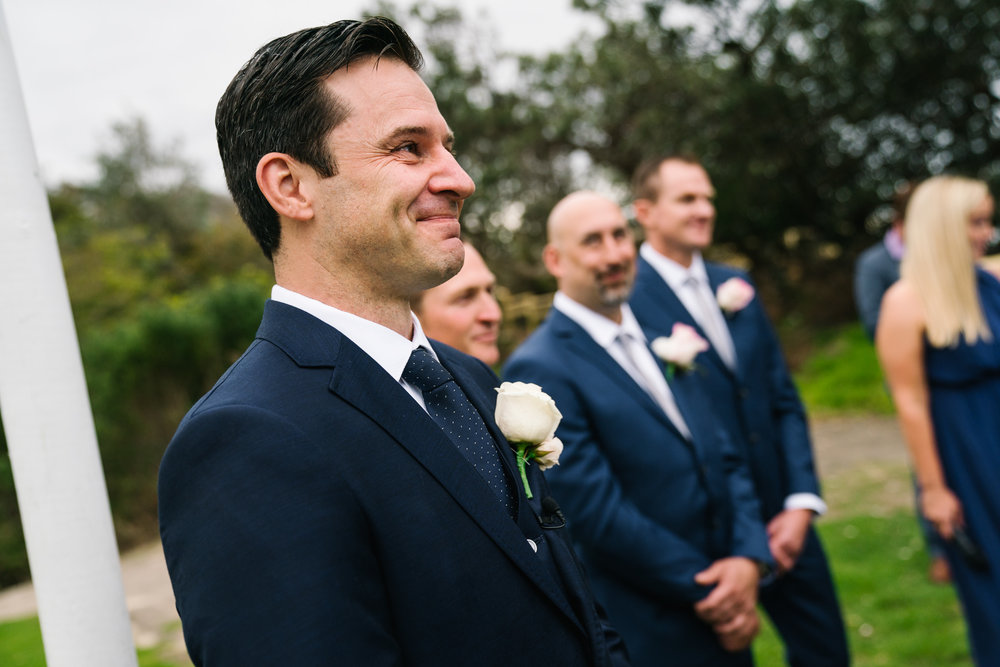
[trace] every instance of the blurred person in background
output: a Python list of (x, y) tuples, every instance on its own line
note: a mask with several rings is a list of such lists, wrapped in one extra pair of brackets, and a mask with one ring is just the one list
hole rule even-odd
[(1000, 665), (1000, 545), (1000, 338), (1000, 280), (977, 265), (994, 235), (994, 200), (984, 182), (953, 176), (931, 177), (915, 189), (906, 210), (906, 245), (900, 280), (885, 293), (875, 342), (922, 491), (921, 504), (923, 513), (945, 541), (945, 550), (967, 623), (973, 657), (978, 665)]
[(502, 315), (501, 310), (494, 293), (496, 278), (486, 265), (480, 253), (468, 242), (464, 242), (465, 252), (464, 265), (458, 274), (440, 285), (424, 291), (410, 305), (418, 317), (426, 335), (477, 358), (491, 366), (497, 363), (500, 355), (497, 343)]
[(898, 280), (900, 263), (904, 250), (904, 217), (907, 202), (913, 187), (908, 183), (897, 190), (892, 203), (892, 216), (890, 227), (881, 241), (869, 247), (859, 256), (855, 266), (854, 281), (854, 291), (855, 301), (861, 323), (870, 340), (874, 340), (880, 307), (882, 298), (888, 288)]
[(777, 564), (776, 578), (760, 590), (760, 600), (784, 643), (787, 663), (795, 667), (845, 667), (850, 661), (845, 629), (827, 558), (812, 521), (827, 510), (820, 494), (805, 411), (789, 372), (776, 333), (748, 275), (736, 268), (704, 260), (702, 254), (712, 243), (716, 219), (714, 187), (705, 168), (692, 156), (664, 155), (646, 161), (637, 168), (633, 178), (634, 212), (647, 237), (640, 248), (636, 283), (630, 304), (639, 323), (655, 335), (667, 335), (679, 323), (694, 328), (710, 343), (694, 376), (703, 383), (717, 422), (742, 449), (750, 469), (768, 535), (770, 552)]
[[(855, 265), (854, 284), (855, 302), (862, 325), (869, 339), (874, 341), (882, 299), (885, 293), (899, 278), (900, 264), (904, 251), (904, 220), (906, 207), (914, 186), (908, 182), (896, 191), (892, 203), (892, 217), (889, 229), (881, 241), (866, 249), (859, 257)], [(913, 479), (917, 520), (930, 558), (928, 577), (933, 583), (946, 583), (950, 581), (950, 573), (940, 536), (929, 522), (924, 518), (920, 508), (920, 487)]]
[(556, 402), (563, 417), (556, 434), (566, 445), (559, 465), (546, 472), (592, 580), (595, 593), (626, 642), (634, 666), (747, 667), (753, 664), (749, 647), (760, 626), (756, 606), (760, 574), (774, 568), (748, 468), (736, 446), (717, 425), (712, 403), (700, 392), (695, 370), (686, 373), (683, 368), (701, 362), (704, 352), (686, 360), (657, 358), (627, 303), (635, 278), (636, 253), (633, 234), (617, 202), (593, 192), (570, 193), (553, 208), (548, 221), (548, 242), (542, 255), (547, 270), (557, 279), (558, 289), (546, 320), (514, 352), (504, 367), (504, 379), (540, 384)]

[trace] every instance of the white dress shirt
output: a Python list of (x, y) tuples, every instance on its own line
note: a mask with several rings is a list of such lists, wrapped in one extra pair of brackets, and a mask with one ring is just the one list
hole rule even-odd
[(684, 267), (654, 250), (646, 241), (640, 248), (640, 254), (660, 275), (708, 337), (711, 344), (730, 369), (736, 370), (736, 356), (734, 344), (723, 314), (712, 291), (703, 259), (700, 253), (695, 252), (690, 267)]
[(417, 317), (411, 312), (414, 328), (412, 341), (386, 327), (348, 312), (343, 311), (275, 284), (271, 292), (271, 299), (297, 308), (306, 312), (335, 328), (359, 347), (403, 387), (427, 411), (421, 391), (400, 378), (413, 350), (421, 346), (426, 348), (437, 360), (437, 356), (424, 333)]
[(686, 438), (690, 439), (690, 432), (673, 396), (659, 363), (653, 356), (641, 328), (627, 304), (621, 305), (622, 323), (618, 324), (575, 301), (562, 292), (556, 292), (552, 306), (575, 322), (626, 371), (639, 386), (654, 399), (671, 421)]

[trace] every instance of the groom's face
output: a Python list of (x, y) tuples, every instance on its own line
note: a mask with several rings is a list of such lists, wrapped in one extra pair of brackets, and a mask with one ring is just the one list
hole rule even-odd
[(314, 247), (321, 265), (349, 272), (385, 294), (410, 298), (424, 289), (438, 285), (458, 272), (464, 260), (464, 248), (460, 239), (459, 217), (463, 202), (476, 187), (454, 158), (452, 133), (438, 109), (434, 97), (416, 72), (397, 59), (370, 57), (335, 72), (326, 81), (327, 88), (350, 110), (346, 118), (330, 132), (326, 143), (338, 167), (338, 174), (308, 183), (315, 202), (315, 219), (320, 237)]

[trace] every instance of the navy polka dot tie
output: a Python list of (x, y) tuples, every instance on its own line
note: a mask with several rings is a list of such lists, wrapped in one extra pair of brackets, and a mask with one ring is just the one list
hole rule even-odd
[(500, 498), (508, 512), (513, 513), (513, 493), (504, 472), (492, 437), (480, 415), (451, 375), (426, 349), (419, 347), (412, 352), (402, 375), (403, 380), (421, 390), (429, 414), (482, 476), (493, 491)]

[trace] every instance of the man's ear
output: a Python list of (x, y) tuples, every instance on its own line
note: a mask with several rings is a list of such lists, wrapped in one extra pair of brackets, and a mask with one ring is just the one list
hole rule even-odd
[(304, 187), (303, 177), (307, 175), (309, 168), (286, 154), (273, 152), (265, 155), (259, 160), (256, 171), (256, 180), (261, 191), (270, 204), (279, 215), (294, 220), (304, 221), (312, 219), (314, 213), (311, 198), (308, 193), (308, 189)]
[(560, 262), (560, 254), (558, 250), (553, 244), (549, 243), (543, 249), (542, 256), (543, 262), (547, 270), (553, 277), (557, 278), (561, 277)]
[(640, 198), (633, 201), (633, 210), (635, 218), (640, 225), (645, 228), (648, 218), (650, 209), (654, 203), (650, 200), (645, 198)]

